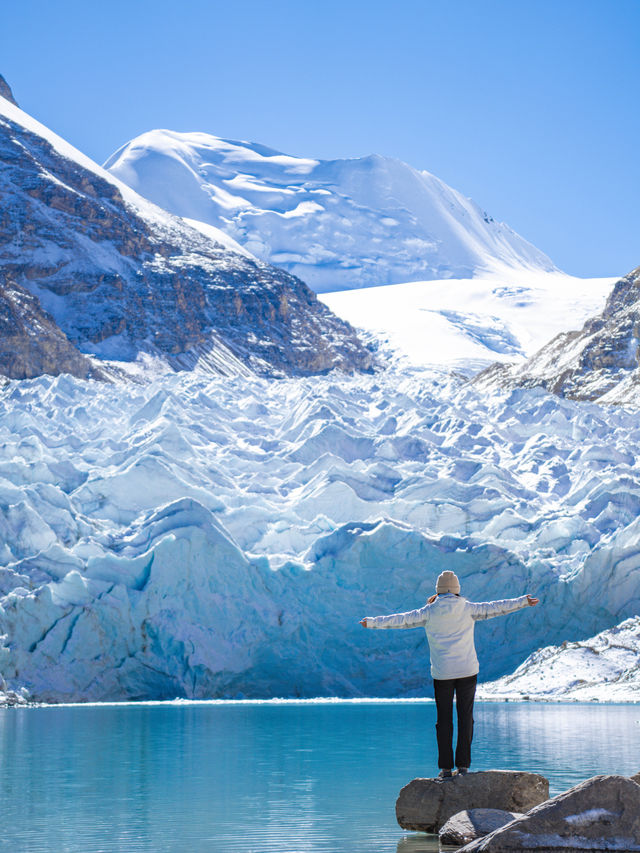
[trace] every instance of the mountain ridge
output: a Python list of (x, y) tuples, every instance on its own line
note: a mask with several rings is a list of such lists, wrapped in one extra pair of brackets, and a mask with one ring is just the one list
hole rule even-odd
[(335, 317), (300, 280), (251, 257), (225, 235), (210, 227), (195, 227), (151, 204), (6, 99), (0, 99), (0, 189), (6, 214), (0, 221), (0, 277), (30, 292), (79, 354), (101, 361), (131, 362), (142, 352), (158, 357), (173, 369), (199, 364), (207, 370), (220, 368), (228, 353), (226, 370), (233, 372), (240, 361), (256, 372), (275, 375), (324, 372), (333, 368), (370, 369), (372, 358), (349, 325)]

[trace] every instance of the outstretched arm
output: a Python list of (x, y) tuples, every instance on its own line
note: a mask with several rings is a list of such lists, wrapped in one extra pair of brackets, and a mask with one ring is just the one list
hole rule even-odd
[(536, 606), (540, 600), (529, 595), (525, 595), (517, 598), (485, 602), (469, 602), (472, 618), (476, 620), (483, 620), (511, 613), (528, 606)]
[(387, 628), (408, 628), (424, 626), (428, 617), (428, 604), (422, 608), (403, 613), (374, 617), (366, 617), (359, 622), (366, 628), (386, 629)]

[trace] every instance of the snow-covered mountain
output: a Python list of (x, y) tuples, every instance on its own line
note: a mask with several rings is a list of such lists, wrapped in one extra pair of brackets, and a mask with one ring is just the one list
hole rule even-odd
[(10, 337), (10, 349), (0, 353), (0, 369), (12, 377), (26, 377), (36, 373), (69, 371), (80, 376), (99, 374), (96, 360), (130, 362), (145, 353), (174, 368), (199, 367), (217, 372), (238, 373), (251, 369), (272, 375), (320, 373), (337, 366), (346, 370), (368, 368), (372, 358), (348, 325), (334, 316), (299, 279), (256, 260), (223, 233), (203, 224), (191, 225), (148, 202), (18, 108), (12, 100), (0, 96), (0, 322)]
[(66, 376), (9, 382), (0, 391), (0, 668), (10, 691), (26, 687), (34, 698), (50, 700), (249, 696), (414, 696), (430, 694), (428, 651), (423, 631), (365, 632), (357, 622), (364, 616), (410, 609), (426, 601), (442, 568), (454, 569), (462, 579), (463, 593), (477, 600), (536, 592), (542, 605), (479, 625), (476, 630), (483, 679), (507, 674), (541, 646), (586, 638), (640, 612), (640, 538), (640, 429), (635, 412), (556, 398), (536, 389), (490, 396), (431, 372), (406, 369), (365, 375), (266, 380), (253, 377), (209, 377), (195, 373), (170, 374), (149, 384), (89, 383)]
[(476, 204), (426, 171), (420, 171), (397, 159), (379, 156), (324, 161), (288, 155), (259, 144), (218, 138), (204, 133), (180, 133), (158, 129), (134, 138), (106, 160), (105, 168), (142, 195), (175, 214), (208, 223), (225, 232), (259, 258), (303, 278), (317, 293), (410, 281), (468, 277), (497, 268), (555, 270), (551, 260), (506, 225), (495, 221)]
[[(579, 400), (598, 400), (604, 403), (640, 403), (640, 362), (639, 358), (640, 332), (640, 266), (615, 283), (602, 311), (586, 321), (580, 330), (561, 332), (523, 363), (506, 365), (496, 364), (479, 375), (476, 381), (479, 387), (489, 388), (542, 387), (560, 395)], [(579, 320), (572, 312), (572, 324)]]
[(523, 699), (554, 701), (569, 701), (640, 702), (640, 616), (635, 616), (590, 638), (577, 642), (564, 641), (561, 646), (548, 646), (533, 653), (512, 674), (490, 683), (482, 684), (478, 691), (479, 698), (496, 699)]

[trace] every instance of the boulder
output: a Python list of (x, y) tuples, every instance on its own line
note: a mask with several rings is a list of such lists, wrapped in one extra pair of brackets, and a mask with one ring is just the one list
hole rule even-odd
[(505, 811), (522, 813), (545, 801), (549, 794), (549, 781), (538, 774), (520, 771), (491, 770), (454, 776), (450, 779), (417, 778), (412, 781), (401, 790), (396, 803), (396, 818), (403, 829), (435, 833), (456, 813), (471, 809), (500, 809)]
[(452, 816), (438, 832), (441, 844), (460, 846), (478, 838), (481, 838), (502, 827), (513, 820), (522, 816), (522, 814), (498, 809), (479, 808), (462, 811)]
[(483, 838), (473, 841), (462, 848), (460, 853), (502, 853), (508, 851), (534, 851), (538, 853), (551, 853), (556, 850), (565, 853), (595, 853), (607, 851), (640, 851), (640, 786), (627, 777), (612, 775), (600, 775), (586, 781), (534, 808), (528, 813)]
[(640, 772), (630, 777), (632, 781), (637, 782), (635, 783), (640, 784)]

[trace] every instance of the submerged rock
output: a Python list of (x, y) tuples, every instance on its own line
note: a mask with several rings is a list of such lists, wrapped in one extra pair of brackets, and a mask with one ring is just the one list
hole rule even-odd
[(479, 808), (462, 811), (452, 816), (439, 831), (440, 843), (447, 845), (462, 845), (476, 839), (481, 838), (502, 827), (514, 820), (523, 816), (521, 813), (507, 811), (496, 809)]
[(462, 849), (466, 853), (499, 853), (516, 850), (521, 851), (534, 850), (538, 853), (547, 853), (558, 850), (580, 853), (584, 851), (640, 851), (640, 786), (627, 777), (614, 775), (600, 775), (586, 781), (534, 808), (527, 814), (485, 837), (471, 842)]
[(489, 770), (443, 780), (430, 778), (416, 778), (401, 790), (396, 805), (396, 815), (399, 825), (405, 829), (437, 833), (451, 817), (460, 812), (473, 809), (500, 809), (505, 811), (522, 813), (547, 800), (549, 792), (549, 781), (539, 774), (521, 771)]

